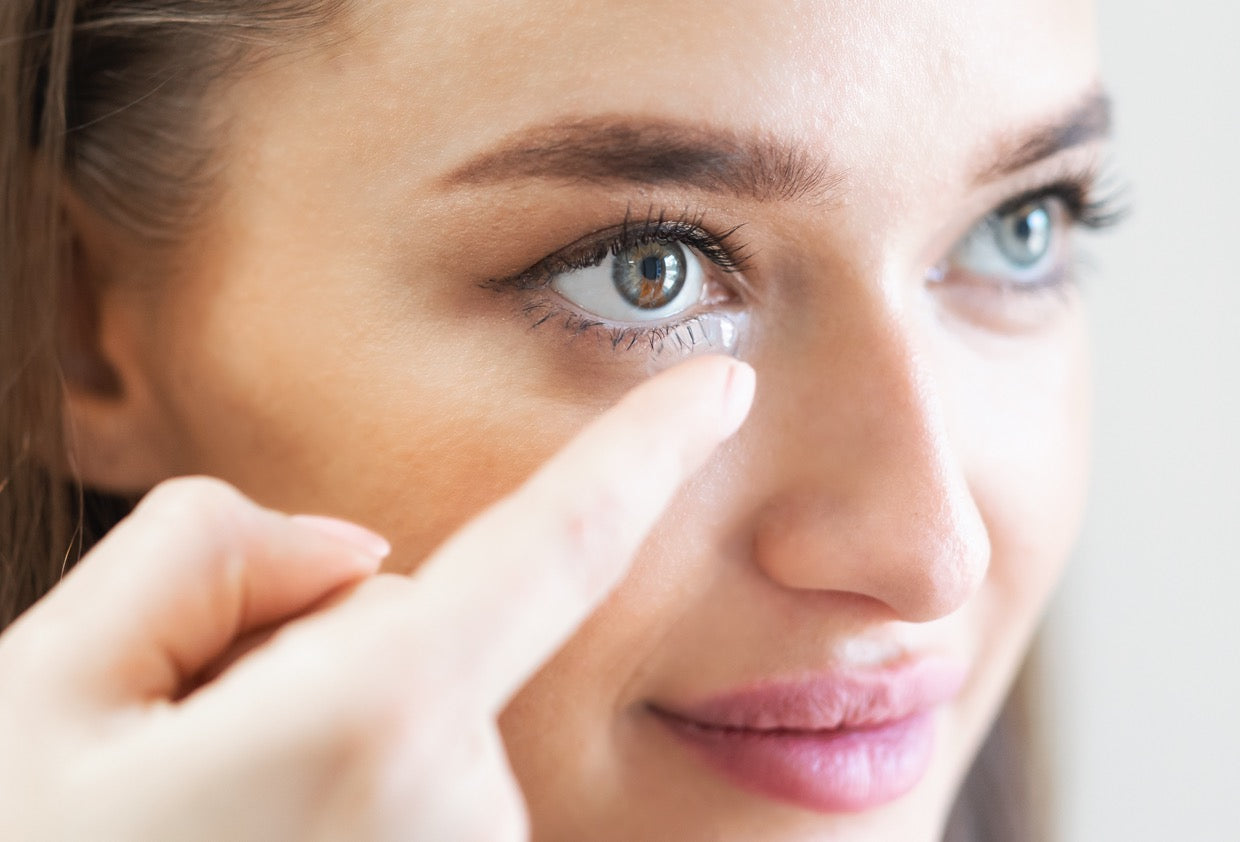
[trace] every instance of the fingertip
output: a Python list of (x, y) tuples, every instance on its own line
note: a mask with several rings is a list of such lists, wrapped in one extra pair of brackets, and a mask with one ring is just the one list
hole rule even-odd
[(753, 403), (756, 389), (756, 372), (749, 364), (736, 360), (732, 360), (723, 386), (722, 412), (720, 417), (721, 433), (724, 437), (732, 435), (741, 427), (748, 415)]
[(298, 514), (291, 516), (291, 520), (298, 524), (332, 540), (347, 545), (361, 556), (360, 561), (369, 562), (370, 567), (376, 568), (391, 554), (391, 545), (384, 537), (373, 531), (350, 521), (332, 517), (317, 515)]
[(756, 391), (756, 374), (751, 365), (731, 357), (710, 354), (685, 363), (669, 372), (661, 388), (656, 392), (649, 393), (656, 401), (675, 400), (683, 406), (689, 404), (698, 420), (695, 425), (698, 434), (687, 443), (697, 445), (696, 439), (704, 435), (711, 443), (716, 444), (730, 437), (742, 426), (750, 411)]

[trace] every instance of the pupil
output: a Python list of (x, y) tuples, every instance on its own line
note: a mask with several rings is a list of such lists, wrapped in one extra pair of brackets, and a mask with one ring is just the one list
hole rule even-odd
[(654, 281), (659, 280), (663, 272), (663, 262), (660, 258), (653, 256), (646, 256), (641, 262), (641, 270), (642, 274), (647, 280)]

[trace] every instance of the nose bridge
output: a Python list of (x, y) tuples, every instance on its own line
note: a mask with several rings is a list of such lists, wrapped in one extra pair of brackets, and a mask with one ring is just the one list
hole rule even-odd
[(788, 587), (852, 592), (883, 602), (903, 620), (924, 621), (951, 613), (978, 587), (988, 565), (990, 549), (985, 527), (948, 433), (933, 375), (914, 334), (890, 303), (875, 293), (805, 342), (800, 369), (773, 400), (780, 401), (776, 487), (758, 521), (755, 544), (756, 560), (770, 577)]

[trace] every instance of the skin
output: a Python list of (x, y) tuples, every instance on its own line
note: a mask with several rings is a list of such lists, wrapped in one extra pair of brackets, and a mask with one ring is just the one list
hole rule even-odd
[[(929, 284), (925, 275), (988, 210), (1099, 156), (1094, 143), (997, 179), (974, 176), (1028, 127), (1070, 111), (1098, 84), (1091, 9), (1084, 3), (719, 2), (590, 4), (534, 0), (509, 4), (373, 2), (347, 20), (335, 45), (271, 63), (220, 93), (212, 112), (223, 127), (220, 202), (172, 262), (157, 261), (89, 216), (79, 224), (90, 271), (100, 278), (98, 351), (124, 387), (109, 396), (78, 389), (69, 396), (84, 478), (102, 487), (141, 491), (181, 473), (218, 476), (275, 510), (324, 512), (368, 525), (392, 542), (386, 571), (410, 573), (456, 529), (518, 485), (593, 418), (648, 375), (648, 360), (549, 322), (533, 330), (521, 294), (486, 288), (590, 232), (622, 221), (628, 208), (699, 212), (718, 231), (738, 225), (749, 252), (743, 356), (757, 370), (758, 392), (748, 423), (679, 491), (616, 591), (509, 702), (498, 724), (537, 839), (933, 839), (1010, 681), (1075, 535), (1082, 502), (1089, 397), (1084, 319), (1076, 291), (1016, 295), (993, 283)], [(852, 666), (874, 667), (921, 655), (944, 655), (968, 665), (966, 686), (939, 714), (933, 767), (910, 794), (866, 813), (822, 815), (737, 790), (689, 757), (645, 712), (646, 703), (689, 699), (759, 680)], [(781, 137), (842, 175), (830, 191), (786, 201), (756, 201), (677, 186), (534, 178), (447, 188), (444, 177), (519, 130), (563, 119), (622, 115), (682, 121)], [(651, 448), (668, 433), (650, 423)]]
[[(594, 423), (517, 490), (459, 531), (411, 577), (376, 572), (391, 548), (383, 538), (351, 522), (264, 510), (220, 480), (187, 477), (163, 483), (47, 596), (0, 636), (0, 737), (7, 749), (0, 763), (0, 805), (12, 834), (33, 839), (159, 840), (526, 839), (529, 821), (502, 748), (494, 717), (514, 692), (616, 584), (636, 548), (678, 486), (743, 420), (753, 400), (754, 372), (743, 364), (710, 356), (645, 383)], [(666, 414), (684, 428), (652, 449), (630, 432), (651, 412)], [(617, 468), (623, 465), (645, 468), (641, 483)], [(497, 550), (516, 562), (494, 572)]]

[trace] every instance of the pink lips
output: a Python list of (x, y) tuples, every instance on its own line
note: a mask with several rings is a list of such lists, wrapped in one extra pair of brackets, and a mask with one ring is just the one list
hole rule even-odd
[(966, 673), (958, 664), (926, 659), (883, 670), (827, 674), (802, 680), (761, 683), (681, 707), (651, 706), (654, 713), (709, 766), (743, 789), (820, 812), (848, 812), (870, 809), (908, 793), (925, 774), (933, 755), (934, 709), (958, 694)]

